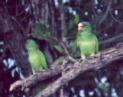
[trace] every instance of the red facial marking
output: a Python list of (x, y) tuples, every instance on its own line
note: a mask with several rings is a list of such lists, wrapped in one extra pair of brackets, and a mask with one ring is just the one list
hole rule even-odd
[(85, 26), (81, 24), (82, 25), (78, 24), (78, 31), (80, 31), (84, 29), (85, 27)]

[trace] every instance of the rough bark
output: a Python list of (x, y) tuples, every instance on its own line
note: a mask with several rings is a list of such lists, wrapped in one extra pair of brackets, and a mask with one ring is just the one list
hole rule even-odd
[[(123, 58), (123, 43), (121, 43), (113, 47), (102, 51), (97, 54), (93, 57), (88, 58), (84, 60), (75, 60), (70, 57), (71, 58), (66, 58), (66, 62), (63, 62), (63, 64), (57, 68), (52, 69), (52, 72), (56, 72), (54, 73), (48, 73), (47, 72), (48, 76), (45, 76), (45, 74), (41, 72), (46, 72), (48, 71), (43, 71), (34, 75), (32, 75), (32, 76), (28, 78), (23, 81), (21, 81), (21, 84), (12, 84), (12, 87), (15, 87), (11, 90), (15, 89), (20, 86), (23, 87), (30, 87), (34, 82), (38, 82), (36, 80), (40, 81), (43, 80), (41, 81), (48, 79), (52, 74), (52, 77), (57, 75), (59, 74), (63, 75), (58, 77), (60, 78), (58, 78), (52, 83), (45, 88), (45, 89), (35, 96), (36, 97), (47, 97), (53, 94), (64, 85), (68, 82), (74, 79), (80, 74), (81, 74), (86, 71), (92, 69), (96, 70), (100, 69), (105, 66), (106, 66), (111, 62), (121, 58)], [(66, 65), (67, 63), (67, 67)], [(51, 70), (50, 68), (49, 70)], [(46, 77), (43, 77), (44, 76)]]
[[(88, 58), (87, 60), (84, 60), (81, 62), (82, 61), (78, 62), (79, 61), (75, 62), (72, 66), (71, 64), (72, 67), (69, 71), (65, 72), (62, 73), (64, 73), (63, 76), (62, 76), (52, 83), (42, 91), (34, 97), (47, 97), (56, 92), (60, 87), (64, 85), (68, 82), (72, 80), (78, 76), (80, 74), (90, 69), (98, 70), (99, 69), (103, 67), (107, 64), (108, 64), (113, 61), (118, 59), (123, 58), (123, 44), (119, 44), (121, 45), (117, 45), (117, 46), (101, 52), (97, 54), (95, 57)], [(100, 54), (101, 53), (101, 57), (100, 59)], [(66, 64), (69, 65), (70, 65), (70, 64)]]
[(7, 49), (9, 49), (12, 55), (16, 61), (18, 66), (20, 67), (22, 72), (25, 77), (29, 76), (31, 73), (32, 72), (31, 67), (28, 61), (28, 56), (27, 58), (26, 50), (24, 44), (25, 40), (24, 42), (24, 36), (22, 32), (23, 31), (20, 26), (17, 22), (15, 18), (13, 20), (13, 17), (9, 15), (7, 11), (5, 9), (1, 9), (6, 12), (1, 13), (0, 19), (0, 23), (1, 21), (2, 25), (0, 25), (0, 31), (1, 29), (0, 35), (4, 37), (4, 41), (7, 47)]

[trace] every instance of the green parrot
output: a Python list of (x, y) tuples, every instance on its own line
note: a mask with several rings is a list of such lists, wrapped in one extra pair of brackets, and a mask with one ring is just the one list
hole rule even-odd
[(99, 45), (97, 37), (92, 33), (92, 28), (90, 23), (88, 22), (80, 22), (78, 25), (78, 30), (77, 34), (76, 41), (77, 48), (79, 48), (81, 57), (83, 59), (87, 58), (88, 56), (92, 56), (96, 54), (97, 53), (99, 49)]
[(39, 49), (38, 46), (34, 40), (30, 39), (29, 40), (28, 39), (26, 43), (26, 47), (28, 54), (28, 59), (31, 65), (33, 73), (34, 73), (43, 69), (47, 69), (48, 67), (45, 56)]

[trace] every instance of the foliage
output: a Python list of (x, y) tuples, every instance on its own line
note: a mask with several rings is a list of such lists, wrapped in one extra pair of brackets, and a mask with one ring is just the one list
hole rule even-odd
[[(20, 68), (22, 69), (21, 65), (19, 65), (21, 62), (17, 60), (21, 59), (23, 64), (23, 60), (18, 56), (22, 56), (19, 54), (26, 55), (24, 52), (17, 53), (13, 52), (12, 53), (13, 49), (17, 50), (20, 48), (25, 49), (23, 46), (28, 38), (35, 38), (33, 39), (37, 41), (41, 41), (37, 44), (43, 49), (44, 54), (52, 59), (50, 63), (57, 64), (61, 64), (61, 62), (64, 58), (64, 50), (62, 46), (61, 46), (59, 42), (65, 37), (67, 40), (66, 47), (68, 48), (69, 52), (72, 57), (79, 58), (80, 54), (75, 45), (75, 41), (77, 28), (77, 23), (81, 21), (90, 21), (93, 26), (94, 33), (96, 34), (100, 41), (106, 40), (106, 39), (114, 37), (117, 35), (122, 34), (123, 30), (123, 0), (1, 0), (0, 3), (0, 42), (3, 42), (2, 46), (0, 43), (0, 68), (1, 66), (0, 75), (0, 90), (1, 90), (2, 84), (1, 86), (2, 81), (5, 86), (2, 92), (0, 91), (0, 96), (2, 97), (4, 96), (8, 97), (9, 95), (8, 86), (16, 80), (21, 79), (25, 79), (22, 76)], [(123, 75), (119, 74), (121, 66), (118, 70), (117, 73), (111, 69), (114, 65), (110, 67), (106, 67), (112, 72), (115, 72), (115, 74), (118, 74), (114, 80), (114, 76), (109, 71), (105, 73), (105, 75), (109, 77), (109, 83), (113, 83), (112, 87), (116, 89), (119, 95), (120, 95), (120, 89), (117, 89), (120, 87), (121, 83), (122, 76)], [(15, 38), (15, 42), (19, 42), (16, 40), (24, 40), (19, 43), (19, 46), (15, 46), (15, 48), (11, 48), (10, 43)], [(87, 77), (86, 74), (80, 81), (84, 79), (83, 84), (87, 81), (91, 80), (91, 77)], [(12, 63), (8, 61), (10, 58), (15, 61), (13, 66), (9, 65)], [(101, 87), (104, 91), (108, 91), (107, 84), (105, 87)], [(17, 94), (18, 95), (18, 91), (13, 94), (13, 96), (18, 97)], [(104, 74), (105, 71), (104, 69), (100, 74)], [(94, 75), (93, 78), (100, 76), (99, 74), (98, 76)], [(8, 23), (9, 19), (13, 23)], [(115, 43), (111, 44), (109, 45), (111, 46), (115, 44)], [(7, 50), (3, 47), (8, 47)], [(42, 40), (46, 42), (43, 44)], [(95, 86), (97, 85), (95, 84), (90, 84)], [(15, 45), (13, 42), (11, 45)], [(9, 79), (9, 81), (8, 81), (4, 79)], [(101, 77), (98, 79), (100, 80), (102, 78)], [(12, 34), (15, 32), (17, 34)], [(84, 89), (85, 89), (86, 92), (86, 86)], [(21, 37), (18, 35), (22, 35)], [(21, 97), (23, 95), (19, 95)], [(5, 31), (6, 33), (3, 32)], [(96, 97), (98, 96), (93, 96)]]
[(39, 22), (39, 23), (34, 24), (32, 27), (32, 31), (33, 35), (39, 38), (40, 39), (49, 40), (50, 37), (51, 39), (51, 34), (46, 27), (45, 24), (43, 24)]

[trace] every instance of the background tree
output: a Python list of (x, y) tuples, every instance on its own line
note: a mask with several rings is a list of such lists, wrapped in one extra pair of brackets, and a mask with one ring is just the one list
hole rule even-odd
[[(29, 72), (31, 72), (31, 67), (28, 61), (28, 57), (27, 52), (25, 46), (25, 41), (30, 38), (35, 40), (45, 55), (48, 63), (52, 69), (52, 64), (61, 64), (65, 56), (69, 54), (76, 59), (80, 58), (78, 51), (77, 53), (74, 41), (75, 39), (77, 29), (77, 25), (79, 21), (89, 21), (93, 25), (93, 29), (98, 38), (99, 38), (101, 50), (114, 46), (118, 42), (123, 42), (123, 33), (122, 35), (123, 27), (122, 29), (123, 23), (123, 1), (121, 0), (62, 0), (0, 0), (0, 65), (1, 69), (0, 70), (0, 96), (4, 97), (8, 97), (12, 95), (16, 97), (22, 97), (23, 94), (22, 91), (18, 90), (13, 93), (9, 92), (9, 85), (19, 79), (24, 79), (29, 76)], [(122, 97), (122, 68), (122, 60), (119, 61), (111, 63), (112, 64), (96, 72), (92, 71), (91, 73), (89, 72), (81, 77), (84, 79), (80, 79), (80, 77), (76, 78), (76, 80), (69, 83), (69, 86), (65, 87), (65, 88), (70, 96), (83, 94), (86, 97), (113, 97), (114, 94), (117, 97)], [(90, 96), (89, 92), (93, 92), (93, 96)], [(73, 82), (74, 90), (71, 90)], [(82, 80), (81, 84), (75, 85)], [(114, 77), (115, 74), (115, 79)]]

